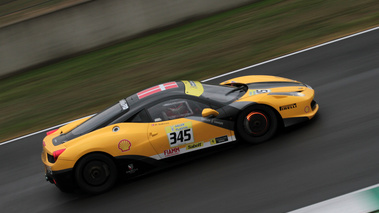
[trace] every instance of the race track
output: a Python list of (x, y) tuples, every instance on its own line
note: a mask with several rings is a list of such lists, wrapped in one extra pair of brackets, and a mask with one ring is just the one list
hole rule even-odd
[(290, 129), (269, 142), (254, 146), (240, 144), (230, 149), (127, 183), (118, 185), (110, 192), (97, 196), (86, 196), (75, 194), (64, 194), (44, 180), (44, 172), (40, 157), (43, 133), (0, 146), (0, 212), (7, 212), (107, 212), (196, 212), (285, 212), (293, 210), (379, 183), (379, 29), (364, 34), (223, 77), (207, 82), (215, 84), (236, 76), (255, 74), (263, 74), (276, 75), (295, 79), (311, 85), (316, 91), (316, 99), (321, 107), (318, 116), (310, 122)]

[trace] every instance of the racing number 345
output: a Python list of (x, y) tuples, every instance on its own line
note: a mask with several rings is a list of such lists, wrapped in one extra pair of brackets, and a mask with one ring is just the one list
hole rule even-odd
[(171, 146), (177, 146), (179, 145), (188, 143), (193, 141), (192, 138), (192, 129), (186, 129), (184, 130), (178, 131), (169, 133), (169, 142)]
[(183, 145), (185, 144), (194, 142), (193, 131), (191, 122), (184, 122), (186, 123), (177, 124), (172, 126), (166, 127), (166, 131), (170, 146), (173, 147)]

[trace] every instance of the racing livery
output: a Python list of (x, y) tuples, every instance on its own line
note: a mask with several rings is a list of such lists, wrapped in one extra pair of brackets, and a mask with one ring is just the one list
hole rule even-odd
[(311, 119), (317, 113), (319, 106), (314, 100), (314, 90), (309, 86), (300, 82), (280, 77), (259, 75), (240, 77), (228, 80), (218, 85), (210, 85), (195, 81), (175, 81), (162, 84), (149, 88), (123, 99), (101, 112), (91, 117), (78, 120), (52, 131), (48, 132), (43, 142), (42, 160), (45, 166), (46, 179), (63, 191), (69, 191), (77, 186), (88, 193), (101, 193), (111, 188), (120, 176), (132, 178), (178, 162), (178, 159), (187, 159), (237, 140), (252, 143), (261, 143), (273, 137), (279, 128), (288, 126)]

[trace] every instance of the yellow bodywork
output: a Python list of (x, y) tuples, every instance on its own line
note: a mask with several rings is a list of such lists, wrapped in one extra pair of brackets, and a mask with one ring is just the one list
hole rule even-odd
[(231, 79), (228, 80), (221, 83), (219, 84), (222, 85), (230, 84), (235, 83), (241, 83), (246, 84), (250, 83), (267, 82), (299, 82), (297, 81), (281, 77), (265, 75), (251, 75), (249, 76), (244, 76)]
[[(270, 106), (276, 110), (280, 114), (283, 119), (290, 118), (302, 117), (306, 117), (310, 119), (314, 117), (317, 112), (319, 107), (318, 104), (312, 111), (311, 103), (314, 98), (314, 90), (305, 86), (295, 86), (291, 87), (284, 87), (270, 88), (268, 92), (264, 92), (260, 93), (255, 91), (259, 90), (266, 90), (266, 88), (259, 89), (249, 89), (247, 93), (236, 102), (246, 101), (251, 102), (255, 102), (259, 104), (264, 104)], [(253, 75), (251, 76), (246, 76), (234, 78), (221, 83), (221, 85), (230, 85), (234, 83), (241, 83), (246, 84), (250, 83), (271, 82), (293, 82), (300, 83), (300, 82), (293, 80), (281, 77), (262, 75)], [(302, 96), (272, 95), (272, 93), (287, 93), (290, 92), (297, 92), (302, 94)]]
[[(193, 151), (197, 149), (217, 145), (217, 143), (210, 144), (212, 141), (216, 141), (217, 136), (227, 141), (234, 141), (235, 139), (233, 131), (198, 121), (182, 118), (168, 121), (149, 123), (121, 123), (108, 126), (76, 138), (60, 145), (54, 146), (51, 140), (58, 136), (63, 129), (67, 129), (67, 126), (62, 127), (54, 133), (45, 137), (42, 158), (43, 163), (52, 171), (58, 171), (73, 168), (78, 160), (83, 156), (89, 153), (96, 152), (102, 152), (115, 157), (127, 155), (133, 155), (149, 157), (159, 160), (165, 158)], [(60, 150), (65, 149), (56, 162), (51, 164), (48, 160), (46, 153), (53, 155), (54, 151)], [(115, 133), (114, 129), (119, 129)], [(174, 143), (174, 138), (178, 142)]]
[(197, 81), (181, 81), (184, 83), (185, 87), (185, 94), (190, 95), (196, 96), (199, 97), (204, 91), (203, 87), (201, 83)]
[[(86, 118), (75, 121), (60, 128), (55, 132), (45, 137), (43, 145), (42, 160), (48, 171), (59, 171), (74, 168), (79, 159), (89, 153), (96, 152), (102, 152), (114, 157), (127, 156), (136, 156), (149, 157), (158, 160), (193, 151), (217, 145), (235, 140), (234, 131), (203, 122), (209, 118), (204, 117), (202, 121), (183, 118), (159, 122), (143, 123), (121, 123), (110, 125), (68, 141), (68, 142), (55, 146), (52, 141), (55, 137), (68, 132), (88, 119)], [(318, 105), (311, 106), (314, 96), (314, 90), (305, 85), (301, 84), (298, 86), (280, 87), (274, 88), (249, 89), (237, 102), (245, 102), (263, 104), (271, 107), (277, 111), (283, 119), (290, 118), (306, 117), (310, 119), (315, 115), (318, 110)], [(235, 78), (221, 83), (221, 85), (232, 85), (235, 83), (241, 83), (245, 84), (263, 82), (292, 82), (301, 83), (296, 81), (280, 77), (257, 75), (259, 76), (247, 76)], [(203, 87), (200, 82), (192, 82), (184, 81), (188, 95), (199, 96), (204, 92)], [(54, 163), (49, 162), (47, 154), (53, 156), (57, 150), (64, 150), (59, 156), (57, 161)], [(291, 96), (282, 93), (296, 92), (297, 95)]]

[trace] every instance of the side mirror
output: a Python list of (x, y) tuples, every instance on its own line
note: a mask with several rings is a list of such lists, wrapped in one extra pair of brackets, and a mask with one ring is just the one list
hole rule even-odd
[(208, 117), (210, 116), (215, 117), (219, 115), (219, 112), (213, 109), (209, 108), (204, 108), (206, 109), (203, 109), (202, 113), (202, 117)]

